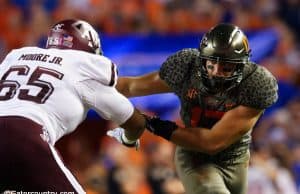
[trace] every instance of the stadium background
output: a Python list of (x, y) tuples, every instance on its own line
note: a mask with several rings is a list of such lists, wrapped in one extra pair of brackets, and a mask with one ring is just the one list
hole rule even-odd
[[(197, 47), (204, 32), (214, 25), (220, 22), (231, 22), (240, 26), (248, 35), (252, 52), (252, 60), (266, 67), (275, 75), (279, 82), (279, 101), (266, 112), (253, 131), (252, 156), (249, 171), (249, 194), (287, 194), (300, 193), (300, 98), (299, 94), (300, 74), (300, 52), (299, 47), (300, 13), (300, 2), (296, 0), (0, 0), (0, 61), (12, 49), (17, 47), (35, 45), (44, 46), (49, 27), (58, 20), (69, 18), (78, 18), (86, 20), (96, 27), (102, 39), (104, 55), (112, 59), (118, 66), (120, 76), (138, 75), (157, 70), (167, 56), (183, 48)], [(175, 173), (172, 157), (174, 146), (146, 132), (142, 139), (142, 146), (139, 152), (125, 148), (105, 136), (105, 132), (116, 125), (103, 120), (91, 110), (86, 120), (79, 126), (77, 131), (58, 142), (57, 146), (65, 162), (78, 178), (79, 181), (90, 194), (96, 193), (103, 194), (176, 194), (183, 193), (182, 186)], [(157, 114), (164, 118), (180, 121), (178, 116), (179, 102), (173, 94), (165, 94), (130, 99), (138, 108), (150, 114)]]

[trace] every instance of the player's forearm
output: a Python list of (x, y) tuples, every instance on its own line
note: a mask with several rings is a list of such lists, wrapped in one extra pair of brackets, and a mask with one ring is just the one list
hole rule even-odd
[(203, 128), (182, 128), (177, 125), (173, 121), (163, 120), (157, 117), (152, 117), (146, 116), (146, 121), (147, 119), (146, 126), (147, 130), (163, 138), (172, 142), (177, 145), (193, 150), (209, 154), (214, 154), (220, 150), (219, 144), (215, 143), (211, 130)]
[(124, 128), (125, 130), (125, 135), (127, 139), (131, 141), (135, 141), (140, 138), (140, 137), (144, 131), (144, 127), (139, 127), (141, 128)]
[[(247, 130), (241, 130), (241, 128), (238, 128), (231, 125), (226, 128), (222, 127), (222, 125), (215, 125), (212, 129), (200, 128), (182, 128), (177, 126), (174, 122), (166, 120), (162, 120), (157, 117), (147, 117), (146, 127), (149, 131), (170, 141), (177, 145), (193, 150), (212, 155), (217, 153), (223, 150), (229, 146), (237, 140), (243, 135), (245, 134)], [(232, 129), (230, 130), (224, 130), (226, 129)]]
[(225, 149), (225, 145), (221, 142), (217, 142), (212, 138), (211, 137), (211, 130), (203, 128), (177, 128), (173, 133), (170, 139), (170, 141), (177, 145), (196, 151), (212, 155), (224, 149)]
[(145, 119), (138, 110), (135, 110), (133, 114), (125, 123), (120, 126), (125, 129), (125, 135), (128, 140), (134, 141), (140, 138), (140, 137), (144, 131), (145, 127)]
[(119, 77), (118, 82), (116, 87), (118, 91), (127, 97), (130, 97), (143, 96), (155, 94), (162, 93), (172, 92), (171, 88), (162, 80), (160, 78), (158, 74), (158, 72), (153, 72), (148, 74), (140, 76), (134, 77)]

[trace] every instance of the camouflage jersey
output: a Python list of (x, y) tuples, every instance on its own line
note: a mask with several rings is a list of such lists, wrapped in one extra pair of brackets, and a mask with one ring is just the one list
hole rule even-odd
[[(275, 103), (278, 97), (277, 92), (277, 82), (270, 72), (263, 67), (253, 63), (249, 63), (244, 66), (243, 78), (240, 84), (235, 88), (223, 93), (219, 93), (211, 95), (207, 93), (201, 80), (199, 51), (196, 49), (183, 49), (168, 58), (161, 66), (159, 74), (161, 78), (169, 85), (179, 98), (181, 102), (181, 118), (186, 127), (199, 127), (211, 129), (215, 123), (219, 121), (226, 112), (239, 105), (242, 105), (258, 109), (265, 109)], [(219, 162), (232, 161), (236, 158), (247, 152), (251, 141), (251, 130), (241, 138), (241, 139), (224, 150), (213, 156), (201, 153), (201, 158), (206, 158)]]

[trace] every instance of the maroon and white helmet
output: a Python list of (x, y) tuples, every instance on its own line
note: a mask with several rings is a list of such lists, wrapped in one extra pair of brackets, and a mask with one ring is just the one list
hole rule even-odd
[(100, 39), (98, 34), (96, 30), (88, 23), (82, 20), (68, 19), (69, 20), (64, 20), (57, 23), (52, 27), (48, 35), (48, 39), (47, 41), (46, 48), (70, 49), (85, 51), (91, 53), (98, 54), (102, 55), (103, 53), (101, 46)]

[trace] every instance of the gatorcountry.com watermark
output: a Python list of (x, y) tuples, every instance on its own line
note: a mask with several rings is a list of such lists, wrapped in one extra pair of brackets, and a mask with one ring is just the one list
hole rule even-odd
[(4, 190), (3, 194), (74, 194), (74, 192), (53, 192), (49, 191), (37, 192), (31, 191), (33, 192), (28, 191), (30, 192), (24, 191), (18, 191), (10, 190), (8, 191), (9, 190), (5, 191)]

